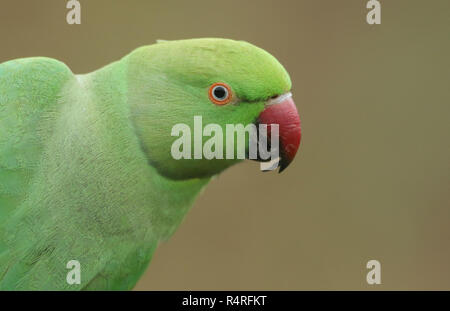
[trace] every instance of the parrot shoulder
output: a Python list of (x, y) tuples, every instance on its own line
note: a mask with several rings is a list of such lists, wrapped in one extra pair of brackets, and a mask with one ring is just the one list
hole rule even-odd
[(51, 134), (52, 123), (58, 110), (59, 93), (66, 83), (75, 77), (69, 68), (63, 63), (54, 59), (42, 57), (15, 59), (0, 64), (0, 222), (4, 221), (10, 213), (23, 199), (30, 181), (39, 165), (40, 157), (46, 142)]

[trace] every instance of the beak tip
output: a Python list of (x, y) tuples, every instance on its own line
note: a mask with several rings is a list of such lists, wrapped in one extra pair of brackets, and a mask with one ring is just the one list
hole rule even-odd
[(279, 169), (278, 173), (280, 174), (289, 166), (292, 161), (292, 159), (290, 159), (290, 160), (285, 157), (281, 157), (279, 165)]

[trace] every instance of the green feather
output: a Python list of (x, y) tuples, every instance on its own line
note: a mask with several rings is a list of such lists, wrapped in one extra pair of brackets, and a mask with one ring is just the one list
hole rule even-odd
[[(266, 98), (289, 91), (291, 86), (288, 74), (270, 54), (248, 43), (221, 39), (197, 39), (163, 42), (138, 49), (122, 59), (90, 74), (75, 76), (65, 64), (49, 58), (19, 59), (0, 64), (0, 289), (23, 290), (131, 289), (145, 270), (159, 242), (167, 238), (175, 231), (198, 194), (211, 178), (239, 160), (174, 160), (170, 154), (170, 147), (175, 138), (170, 135), (172, 126), (178, 123), (192, 124), (194, 115), (202, 115), (204, 124), (215, 123), (223, 126), (227, 123), (252, 123), (263, 109)], [(240, 100), (238, 104), (217, 106), (208, 101), (207, 89), (213, 82), (227, 82)], [(81, 265), (81, 285), (68, 285), (66, 263), (77, 259)]]

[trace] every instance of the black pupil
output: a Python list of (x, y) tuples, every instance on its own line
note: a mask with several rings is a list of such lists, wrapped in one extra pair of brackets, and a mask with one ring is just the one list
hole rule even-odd
[(227, 92), (225, 88), (220, 86), (218, 87), (216, 87), (213, 92), (215, 97), (220, 100), (224, 100), (227, 96)]

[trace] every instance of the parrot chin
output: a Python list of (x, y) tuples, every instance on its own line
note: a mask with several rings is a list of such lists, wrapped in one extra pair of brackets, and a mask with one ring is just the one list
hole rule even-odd
[[(293, 160), (300, 145), (301, 137), (301, 129), (300, 118), (291, 93), (287, 93), (272, 98), (268, 101), (265, 108), (261, 113), (256, 121), (257, 127), (259, 130), (259, 125), (263, 124), (267, 125), (267, 146), (268, 150), (272, 150), (270, 144), (272, 133), (271, 125), (277, 124), (279, 127), (279, 162), (278, 160), (279, 173), (286, 169)], [(266, 162), (273, 161), (274, 159), (263, 160), (260, 156), (258, 146), (258, 157), (255, 161)], [(258, 143), (260, 140), (260, 131), (258, 130)]]

